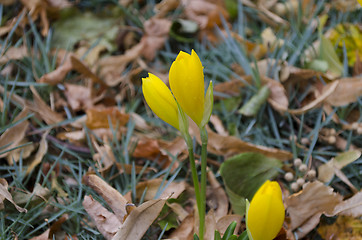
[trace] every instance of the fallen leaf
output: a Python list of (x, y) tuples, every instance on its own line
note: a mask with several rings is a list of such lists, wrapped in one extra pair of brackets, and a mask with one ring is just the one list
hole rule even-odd
[(34, 187), (32, 192), (26, 192), (18, 191), (14, 192), (13, 197), (14, 201), (18, 204), (20, 205), (24, 205), (28, 203), (31, 204), (28, 206), (34, 206), (40, 203), (41, 202), (47, 201), (50, 196), (51, 193), (49, 189), (45, 187), (43, 187), (38, 183), (36, 183)]
[(113, 188), (107, 183), (95, 174), (88, 174), (83, 176), (82, 182), (86, 185), (90, 187), (100, 195), (107, 203), (113, 211), (118, 219), (122, 222), (124, 217), (127, 214), (126, 209), (126, 205), (128, 201), (115, 189)]
[(34, 87), (35, 86), (30, 86), (30, 90), (31, 90), (33, 94), (34, 104), (28, 107), (32, 110), (32, 111), (38, 113), (36, 114), (40, 115), (40, 118), (44, 120), (47, 124), (52, 125), (56, 123), (62, 122), (64, 120), (63, 116), (59, 113), (52, 110), (44, 101), (40, 96)]
[[(99, 68), (99, 74), (100, 78), (104, 80), (107, 86), (113, 87), (119, 84), (123, 81), (125, 81), (124, 71), (126, 67), (129, 63), (134, 61), (139, 58), (144, 48), (144, 42), (141, 42), (125, 52), (125, 54), (116, 56), (110, 56), (100, 59), (97, 63), (97, 68)], [(126, 86), (129, 87), (131, 86)]]
[(217, 25), (221, 25), (220, 13), (224, 18), (224, 19), (228, 19), (228, 13), (223, 7), (209, 1), (199, 0), (181, 0), (182, 4), (184, 7), (184, 12), (187, 18), (194, 21), (198, 23), (201, 29), (212, 28), (213, 28), (215, 24)]
[[(26, 159), (32, 154), (36, 147), (36, 144), (28, 144), (23, 147), (15, 149), (9, 152), (10, 153), (6, 156), (8, 163), (12, 163), (13, 161), (17, 162), (21, 159), (19, 158)], [(29, 142), (27, 138), (25, 138), (19, 142), (19, 145), (23, 145)]]
[(299, 192), (289, 196), (285, 201), (290, 218), (291, 222), (290, 226), (291, 230), (296, 230), (295, 233), (300, 239), (307, 234), (319, 224), (319, 219), (322, 214), (332, 215), (336, 206), (342, 202), (342, 196), (334, 192), (333, 193), (333, 188), (326, 186), (321, 182), (317, 181), (314, 182), (310, 182), (304, 185), (302, 190)]
[(45, 74), (39, 79), (39, 82), (44, 83), (50, 84), (51, 85), (55, 85), (62, 82), (65, 78), (69, 71), (70, 72), (71, 71), (73, 67), (69, 56), (68, 55), (64, 62), (53, 71)]
[(357, 150), (347, 152), (337, 155), (337, 156), (326, 163), (323, 164), (318, 167), (318, 179), (323, 182), (329, 182), (333, 177), (335, 173), (335, 169), (339, 170), (356, 160), (361, 156), (361, 151)]
[[(163, 192), (162, 193), (159, 197), (160, 198), (164, 198), (169, 197), (174, 198), (176, 199), (186, 188), (186, 183), (185, 181), (168, 183), (168, 181), (163, 181), (163, 179), (161, 178), (158, 178), (154, 179), (143, 181), (137, 184), (136, 188), (137, 198), (140, 199), (143, 195), (143, 198), (147, 201), (155, 198), (159, 191)], [(146, 191), (146, 193), (143, 192)]]
[(93, 107), (94, 103), (92, 99), (92, 96), (90, 87), (80, 86), (82, 85), (69, 84), (65, 84), (65, 88), (64, 95), (66, 96), (68, 104), (74, 111), (85, 110)]
[(195, 217), (191, 214), (190, 214), (181, 222), (180, 226), (173, 231), (170, 235), (169, 238), (173, 240), (193, 240), (194, 228)]
[(216, 228), (216, 222), (214, 212), (212, 208), (211, 210), (209, 210), (205, 217), (205, 229), (204, 238), (207, 239), (213, 239)]
[(85, 196), (83, 201), (82, 204), (84, 208), (93, 221), (94, 221), (97, 228), (106, 239), (112, 239), (117, 232), (121, 225), (121, 223), (114, 214), (110, 212), (97, 201), (93, 199), (93, 198), (90, 194), (89, 196)]
[(53, 222), (49, 228), (42, 234), (38, 236), (32, 238), (29, 240), (44, 240), (55, 239), (56, 237), (56, 233), (61, 230), (61, 225), (70, 217), (66, 214), (65, 214), (57, 220), (58, 221)]
[(3, 204), (3, 200), (6, 199), (14, 205), (16, 209), (20, 212), (27, 212), (27, 209), (23, 208), (22, 208), (15, 203), (9, 191), (8, 190), (8, 185), (7, 181), (3, 178), (0, 178), (0, 199), (2, 204)]
[(323, 239), (337, 239), (360, 240), (362, 235), (362, 230), (361, 226), (362, 224), (362, 220), (357, 218), (348, 217), (342, 216), (338, 216), (337, 220), (332, 224), (320, 224), (317, 230), (319, 235)]
[(119, 107), (109, 107), (107, 108), (90, 108), (86, 110), (87, 118), (86, 123), (87, 127), (91, 129), (102, 128), (111, 128), (110, 123), (112, 124), (112, 128), (116, 130), (116, 127), (124, 126), (128, 122), (129, 118), (129, 114), (121, 113), (118, 108)]
[(337, 87), (339, 83), (338, 81), (334, 81), (331, 85), (328, 86), (323, 93), (314, 100), (308, 104), (303, 107), (299, 109), (289, 109), (288, 112), (292, 114), (302, 114), (314, 108), (321, 103), (329, 96), (334, 92)]
[[(18, 60), (22, 59), (28, 55), (28, 50), (26, 46), (24, 45), (25, 46), (17, 47), (11, 47), (7, 49), (5, 53), (0, 55), (0, 65), (3, 65), (7, 63), (11, 60)], [(0, 49), (2, 49), (2, 47), (4, 46), (0, 45)]]
[[(0, 154), (0, 158), (2, 158), (6, 157), (9, 153), (10, 152), (4, 152), (15, 147), (24, 139), (26, 131), (29, 125), (29, 121), (27, 120), (21, 120), (28, 116), (28, 112), (29, 112), (27, 108), (24, 108), (15, 118), (12, 123), (16, 123), (17, 121), (21, 121), (10, 128), (6, 129), (4, 133), (1, 135), (0, 140), (0, 151), (6, 153)], [(9, 166), (13, 164), (12, 160), (11, 162), (8, 162)]]
[(155, 57), (158, 50), (162, 48), (164, 44), (168, 37), (169, 32), (172, 22), (169, 20), (162, 18), (157, 18), (153, 17), (145, 22), (143, 25), (145, 33), (146, 34), (142, 37), (141, 42), (144, 42), (144, 47), (142, 51), (142, 55), (147, 59), (152, 61)]
[(31, 160), (29, 165), (26, 171), (25, 175), (27, 175), (39, 164), (40, 164), (45, 154), (47, 153), (48, 149), (48, 143), (46, 138), (48, 135), (50, 131), (49, 129), (48, 131), (44, 132), (41, 139), (38, 150), (35, 156)]
[(349, 216), (357, 218), (362, 216), (362, 192), (360, 191), (350, 198), (336, 205), (333, 212), (332, 216), (335, 215), (340, 215)]
[(266, 85), (264, 85), (244, 104), (238, 111), (238, 113), (242, 114), (245, 116), (251, 117), (256, 115), (263, 104), (265, 103), (269, 96), (270, 92), (269, 87)]
[[(338, 82), (338, 86), (334, 89), (333, 93), (328, 96), (325, 100), (325, 101), (333, 106), (342, 106), (346, 105), (350, 103), (356, 102), (358, 98), (362, 96), (362, 77), (356, 77), (352, 78), (344, 78), (337, 80)], [(326, 84), (323, 88), (323, 92), (328, 91), (328, 90), (331, 86), (331, 85), (335, 83), (328, 83), (330, 84)]]
[(225, 216), (224, 216), (218, 220), (216, 226), (216, 230), (220, 232), (221, 233), (225, 233), (226, 230), (233, 221), (234, 221), (237, 223), (236, 227), (234, 231), (234, 234), (237, 234), (239, 231), (241, 224), (242, 220), (242, 216), (238, 215), (227, 215)]
[[(229, 208), (229, 202), (226, 194), (224, 190), (220, 184), (217, 180), (215, 176), (212, 172), (213, 171), (208, 171), (208, 179), (212, 189), (212, 195), (214, 199), (215, 203), (211, 205), (215, 205), (214, 212), (214, 217), (216, 222), (223, 217), (227, 215)], [(208, 202), (211, 201), (209, 197)]]
[[(222, 155), (226, 157), (226, 158), (237, 154), (248, 152), (254, 152), (263, 154), (268, 157), (272, 157), (277, 159), (281, 161), (285, 161), (293, 158), (292, 153), (284, 150), (257, 145), (243, 141), (237, 137), (231, 136), (223, 136), (218, 134), (207, 128), (208, 136), (208, 147), (207, 145), (208, 152), (218, 155)], [(198, 128), (194, 123), (190, 121), (190, 127), (191, 133), (197, 140), (200, 145), (201, 141)]]
[(167, 199), (158, 199), (156, 200), (151, 200), (144, 203), (132, 211), (116, 234), (112, 239), (115, 240), (125, 240), (129, 239), (136, 240), (140, 240), (153, 222), (157, 218), (163, 207)]

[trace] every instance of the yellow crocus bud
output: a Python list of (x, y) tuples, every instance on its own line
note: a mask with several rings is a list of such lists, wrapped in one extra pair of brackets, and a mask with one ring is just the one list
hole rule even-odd
[(169, 73), (169, 80), (171, 89), (173, 94), (183, 110), (198, 126), (200, 126), (204, 116), (205, 101), (204, 92), (205, 92), (204, 85), (204, 80), (203, 67), (201, 62), (198, 56), (194, 50), (190, 54), (180, 51), (176, 59), (172, 64)]
[(281, 229), (284, 221), (285, 213), (284, 205), (283, 205), (281, 188), (277, 182), (268, 180), (260, 187), (253, 197), (247, 212), (247, 228), (253, 240), (271, 240), (275, 238)]
[(177, 129), (179, 129), (178, 108), (176, 101), (168, 88), (163, 81), (153, 74), (149, 73), (149, 76), (145, 78), (142, 78), (142, 86), (143, 94), (147, 103), (152, 110), (157, 116)]

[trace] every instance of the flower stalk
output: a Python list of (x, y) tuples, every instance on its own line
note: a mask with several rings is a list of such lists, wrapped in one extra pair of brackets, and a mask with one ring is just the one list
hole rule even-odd
[[(193, 181), (199, 217), (199, 239), (204, 240), (206, 207), (206, 186), (207, 148), (208, 138), (205, 126), (208, 122), (213, 108), (213, 86), (211, 81), (205, 95), (203, 68), (201, 61), (194, 50), (189, 54), (181, 51), (171, 66), (169, 74), (169, 80), (172, 93), (164, 83), (155, 75), (149, 74), (149, 77), (142, 79), (142, 83), (143, 92), (146, 102), (156, 115), (180, 131), (188, 147), (190, 163), (191, 173)], [(192, 140), (189, 131), (188, 116), (196, 123), (200, 130), (201, 142), (201, 171), (200, 184), (194, 157)]]

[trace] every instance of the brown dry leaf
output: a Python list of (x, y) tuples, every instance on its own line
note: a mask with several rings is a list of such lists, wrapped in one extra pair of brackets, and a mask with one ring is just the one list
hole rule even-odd
[(88, 174), (83, 176), (82, 183), (90, 187), (100, 195), (107, 203), (113, 211), (118, 219), (122, 222), (124, 217), (127, 213), (125, 209), (126, 209), (127, 200), (115, 189), (113, 188), (106, 182), (96, 175), (94, 174)]
[(182, 221), (178, 228), (177, 228), (170, 234), (169, 239), (176, 240), (191, 240), (193, 239), (194, 229), (194, 225), (195, 219), (193, 215), (191, 214), (190, 214)]
[(49, 189), (41, 186), (39, 183), (36, 183), (34, 187), (32, 192), (24, 192), (18, 191), (14, 192), (13, 197), (14, 201), (18, 204), (20, 205), (24, 205), (28, 203), (28, 202), (31, 204), (35, 204), (39, 202), (47, 201), (50, 196), (51, 193)]
[(314, 100), (303, 107), (299, 109), (293, 109), (288, 110), (289, 113), (294, 114), (302, 114), (314, 108), (324, 101), (334, 92), (337, 87), (339, 83), (338, 81), (334, 81), (331, 85), (328, 85), (328, 89), (327, 87), (320, 96), (319, 96)]
[(111, 56), (103, 58), (98, 61), (97, 66), (100, 72), (99, 74), (100, 78), (104, 80), (107, 86), (113, 87), (125, 80), (125, 76), (122, 75), (127, 65), (131, 62), (135, 61), (140, 55), (144, 48), (144, 42), (141, 42), (125, 52), (125, 54), (117, 56)]
[(125, 240), (129, 239), (136, 240), (140, 240), (149, 227), (159, 215), (167, 199), (158, 199), (156, 200), (151, 200), (144, 203), (133, 210), (122, 225), (120, 229), (112, 239), (115, 240)]
[(242, 220), (242, 216), (238, 215), (225, 215), (217, 221), (216, 228), (220, 233), (225, 233), (226, 230), (230, 224), (234, 221), (237, 223), (236, 227), (234, 231), (234, 235), (235, 233), (236, 235), (240, 228)]
[(224, 127), (221, 120), (220, 119), (217, 115), (211, 115), (210, 120), (210, 121), (213, 125), (217, 133), (223, 136), (227, 136), (229, 135), (225, 128)]
[[(11, 60), (18, 60), (22, 59), (28, 55), (27, 47), (26, 46), (22, 46), (20, 47), (12, 47), (8, 48), (5, 54), (1, 55), (0, 60), (0, 65), (4, 65), (5, 64)], [(2, 47), (2, 45), (0, 45), (0, 50)]]
[(321, 182), (316, 181), (314, 182), (309, 182), (303, 186), (303, 190), (288, 197), (285, 202), (287, 206), (287, 210), (289, 214), (291, 221), (291, 230), (297, 229), (295, 233), (300, 238), (304, 236), (315, 227), (316, 227), (319, 222), (319, 219), (322, 214), (332, 215), (336, 206), (342, 202), (343, 197), (337, 193), (333, 192), (333, 188), (326, 186)]
[(153, 60), (155, 57), (158, 50), (162, 48), (164, 44), (168, 37), (169, 31), (172, 24), (173, 23), (169, 20), (162, 18), (161, 19), (153, 17), (145, 22), (143, 26), (144, 26), (145, 34), (140, 41), (144, 43), (144, 47), (141, 53), (148, 60)]
[(97, 167), (99, 168), (99, 172), (101, 172), (101, 173), (107, 170), (116, 163), (116, 159), (107, 139), (103, 139), (105, 144), (103, 146), (99, 146), (94, 136), (92, 136), (91, 139), (92, 143), (95, 148), (97, 152), (97, 153), (93, 155), (93, 161), (94, 159), (97, 163)]
[(156, 13), (155, 18), (164, 18), (168, 13), (169, 12), (175, 9), (179, 6), (180, 2), (179, 0), (164, 0), (159, 3), (155, 5), (154, 9)]
[(58, 66), (54, 71), (44, 74), (39, 80), (39, 82), (44, 83), (50, 84), (51, 85), (55, 85), (63, 81), (65, 78), (68, 72), (72, 70), (73, 68), (71, 61), (70, 56), (67, 56), (65, 60), (62, 65)]
[[(137, 143), (136, 147), (133, 152), (132, 156), (138, 158), (145, 158), (153, 160), (157, 160), (157, 163), (164, 169), (168, 168), (173, 161), (171, 156), (167, 155), (169, 153), (173, 155), (176, 155), (185, 149), (182, 149), (183, 145), (179, 143), (178, 139), (176, 139), (170, 143), (165, 144), (161, 140), (155, 139), (151, 139), (146, 137), (138, 140), (135, 140)], [(180, 163), (175, 162), (172, 167), (172, 171), (178, 167)], [(162, 149), (161, 146), (159, 146), (162, 145)]]
[(42, 29), (41, 33), (44, 37), (48, 34), (49, 28), (49, 23), (47, 15), (47, 3), (46, 1), (32, 0), (21, 0), (21, 1), (24, 6), (29, 12), (29, 14), (34, 22), (39, 18), (41, 23)]
[(362, 220), (357, 218), (347, 217), (343, 216), (339, 216), (336, 221), (332, 224), (331, 225), (323, 224), (320, 225), (317, 230), (322, 239), (328, 239), (332, 240), (336, 239), (345, 240), (361, 240), (362, 232)]
[(94, 221), (97, 228), (103, 236), (107, 239), (112, 239), (117, 232), (121, 225), (121, 223), (119, 219), (114, 214), (110, 212), (97, 201), (93, 199), (93, 198), (90, 194), (89, 196), (85, 196), (83, 201), (82, 204), (84, 208), (93, 221)]
[[(234, 80), (217, 84), (214, 87), (214, 92), (216, 92), (226, 94), (232, 97), (240, 96), (241, 88), (245, 86), (245, 84), (244, 83), (237, 79)], [(214, 100), (218, 100), (224, 98), (219, 96), (214, 96)]]
[[(215, 203), (210, 204), (215, 206), (214, 211), (214, 217), (216, 222), (223, 217), (227, 215), (229, 207), (229, 203), (228, 198), (224, 190), (220, 184), (217, 180), (215, 176), (212, 172), (213, 171), (208, 171), (208, 179), (212, 189), (212, 194), (215, 201)], [(210, 199), (208, 199), (209, 203)]]
[(205, 218), (205, 233), (204, 238), (212, 240), (214, 236), (216, 228), (216, 222), (214, 212), (212, 208), (207, 214)]
[(47, 131), (43, 133), (39, 146), (38, 150), (35, 156), (31, 160), (26, 172), (25, 175), (27, 175), (39, 164), (40, 164), (45, 154), (47, 153), (48, 149), (48, 143), (46, 138), (48, 135), (50, 131), (51, 130), (47, 130)]
[[(29, 125), (29, 124), (28, 120), (25, 120), (9, 128), (1, 135), (0, 140), (0, 148), (2, 152), (3, 152), (15, 147), (24, 139), (26, 131)], [(28, 115), (28, 109), (24, 108), (16, 117), (13, 121), (12, 123), (14, 123), (24, 118)], [(6, 157), (9, 153), (10, 152), (7, 152), (0, 155), (0, 159)], [(7, 162), (11, 165), (13, 164), (12, 160), (11, 162)]]
[(24, 208), (22, 208), (16, 204), (12, 197), (12, 196), (8, 190), (8, 185), (7, 181), (3, 178), (0, 178), (0, 196), (1, 204), (3, 204), (3, 200), (6, 199), (14, 205), (16, 209), (20, 212), (25, 212), (26, 214), (27, 210)]
[(45, 74), (39, 79), (39, 82), (43, 82), (52, 85), (58, 84), (64, 80), (68, 72), (72, 70), (74, 70), (82, 74), (86, 77), (91, 79), (93, 82), (98, 83), (102, 85), (105, 85), (103, 81), (95, 74), (79, 59), (73, 54), (69, 53), (65, 58), (64, 62), (53, 71)]
[[(141, 198), (144, 193), (144, 196), (143, 196), (146, 201), (149, 200), (154, 199), (158, 191), (162, 190), (163, 189), (162, 193), (159, 198), (164, 198), (169, 197), (174, 198), (176, 199), (186, 188), (186, 182), (184, 181), (176, 182), (172, 182), (168, 184), (168, 181), (164, 181), (164, 183), (162, 178), (158, 178), (154, 179), (148, 180), (138, 183), (136, 189), (137, 195), (135, 196), (139, 199)], [(168, 186), (164, 189), (164, 188), (167, 184)], [(162, 182), (164, 184), (161, 186)], [(144, 191), (146, 191), (145, 195)]]
[(67, 99), (67, 101), (69, 105), (74, 111), (85, 110), (93, 107), (94, 103), (92, 99), (91, 89), (92, 88), (79, 85), (71, 84), (65, 84), (66, 89), (64, 93)]
[(117, 107), (109, 107), (107, 108), (90, 108), (86, 110), (87, 117), (86, 126), (91, 129), (102, 128), (111, 128), (110, 123), (111, 122), (113, 130), (114, 129), (119, 126), (123, 126), (128, 123), (129, 118), (129, 114), (121, 113)]
[(220, 25), (221, 23), (220, 14), (222, 14), (225, 19), (228, 19), (228, 14), (226, 10), (221, 6), (217, 4), (210, 1), (202, 0), (181, 0), (182, 4), (184, 7), (184, 13), (186, 14), (187, 18), (198, 23), (201, 29), (212, 28), (216, 25)]
[[(352, 162), (358, 159), (361, 155), (361, 151), (357, 150), (346, 152), (339, 154), (336, 158), (332, 158), (331, 160), (326, 163), (323, 164), (318, 167), (318, 179), (323, 182), (328, 182), (333, 178), (334, 174), (339, 174), (337, 175), (342, 176), (342, 179), (347, 179), (347, 183), (346, 181), (344, 181), (347, 185), (351, 185), (347, 177), (345, 177), (343, 173), (340, 170)], [(352, 184), (352, 189), (356, 189), (355, 188)]]
[(289, 102), (284, 86), (279, 82), (273, 79), (268, 78), (263, 76), (264, 77), (261, 77), (263, 83), (268, 85), (270, 92), (268, 99), (268, 101), (273, 108), (278, 111), (282, 113), (283, 113), (288, 110)]
[(344, 215), (353, 217), (357, 218), (362, 216), (362, 193), (361, 191), (357, 193), (352, 197), (346, 200), (345, 200), (337, 205), (335, 207), (332, 215)]
[[(20, 158), (25, 159), (26, 159), (32, 154), (36, 147), (36, 145), (34, 144), (29, 144), (25, 146), (24, 147), (15, 149), (9, 152), (10, 153), (6, 156), (8, 163), (13, 162), (13, 161), (18, 162)], [(21, 145), (25, 144), (29, 142), (27, 138), (25, 138), (19, 142), (19, 145)]]
[(95, 74), (79, 59), (73, 55), (70, 55), (70, 59), (72, 67), (72, 69), (77, 71), (82, 74), (86, 77), (91, 79), (93, 82), (101, 84), (103, 86), (105, 86), (105, 83)]
[(182, 222), (189, 214), (182, 206), (181, 204), (177, 203), (173, 202), (175, 203), (170, 203), (166, 202), (166, 205), (171, 208), (173, 212), (177, 214), (178, 219)]
[[(356, 77), (354, 78), (345, 78), (337, 80), (339, 82), (338, 85), (333, 92), (333, 93), (328, 96), (325, 101), (333, 106), (341, 106), (346, 105), (353, 102), (356, 102), (359, 97), (362, 96), (362, 77)], [(328, 90), (331, 86), (331, 85), (335, 83), (329, 83), (323, 87), (323, 92), (328, 91)]]
[[(62, 230), (61, 229), (61, 225), (70, 217), (66, 214), (65, 214), (56, 221), (51, 224), (50, 228), (40, 235), (32, 238), (29, 240), (42, 240), (57, 239), (56, 235), (58, 231)], [(65, 238), (63, 239), (67, 239), (69, 238)], [(73, 237), (72, 239), (74, 239)], [(76, 237), (75, 239), (77, 239)]]
[(35, 112), (40, 115), (40, 118), (44, 120), (46, 123), (50, 125), (61, 122), (64, 120), (63, 116), (59, 113), (52, 110), (44, 101), (40, 96), (34, 87), (35, 86), (30, 86), (30, 90), (31, 90), (33, 94), (34, 104), (28, 107), (34, 112)]
[[(236, 137), (232, 136), (222, 136), (214, 132), (208, 128), (207, 130), (208, 134), (208, 144), (207, 148), (209, 152), (218, 155), (224, 155), (226, 158), (240, 153), (247, 152), (254, 152), (261, 153), (268, 157), (272, 157), (284, 161), (291, 159), (293, 157), (292, 153), (284, 150), (257, 145), (250, 143), (244, 141)], [(201, 141), (198, 127), (190, 120), (190, 127), (191, 133), (197, 140), (200, 145)]]

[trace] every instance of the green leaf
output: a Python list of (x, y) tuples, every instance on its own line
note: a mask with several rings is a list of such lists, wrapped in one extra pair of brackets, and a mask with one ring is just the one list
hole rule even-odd
[(341, 169), (351, 163), (358, 159), (361, 155), (361, 151), (357, 150), (352, 150), (354, 151), (350, 151), (342, 153), (338, 155), (334, 158), (334, 164), (337, 168)]
[(210, 83), (206, 92), (205, 97), (205, 102), (203, 118), (200, 125), (201, 125), (201, 127), (205, 126), (209, 121), (212, 112), (213, 106), (213, 85), (211, 80)]
[(196, 240), (200, 240), (196, 233), (195, 232), (194, 237), (193, 239)]
[(220, 173), (223, 179), (233, 210), (236, 214), (243, 215), (245, 212), (245, 198), (251, 199), (259, 187), (267, 180), (272, 178), (278, 174), (278, 170), (282, 165), (280, 161), (276, 159), (267, 157), (259, 153), (244, 153), (235, 156), (225, 161), (220, 168)]
[(54, 35), (52, 43), (54, 47), (59, 47), (65, 49), (72, 48), (78, 42), (82, 40), (88, 42), (90, 46), (98, 41), (100, 42), (98, 44), (106, 47), (108, 51), (116, 50), (116, 45), (115, 40), (118, 33), (119, 26), (121, 25), (119, 16), (108, 16), (96, 15), (90, 12), (82, 12), (72, 9), (68, 9), (63, 11), (62, 12), (62, 16), (58, 21), (54, 23)]
[(315, 59), (313, 60), (307, 64), (307, 68), (310, 69), (321, 72), (325, 73), (328, 69), (328, 63), (326, 61), (318, 59)]
[(222, 239), (223, 240), (227, 240), (232, 236), (235, 229), (237, 225), (236, 221), (234, 221), (231, 223), (230, 224), (226, 230)]
[(243, 106), (238, 112), (246, 116), (255, 116), (258, 112), (261, 106), (265, 103), (269, 96), (270, 92), (269, 87), (266, 85), (264, 85), (264, 86), (260, 88), (258, 92), (245, 104)]
[(220, 233), (216, 230), (215, 231), (214, 236), (214, 240), (222, 240)]
[(242, 233), (238, 238), (237, 240), (249, 240), (246, 229), (243, 233), (242, 231)]
[(175, 39), (180, 42), (185, 42), (187, 43), (195, 41), (196, 35), (198, 31), (198, 24), (195, 22), (188, 20), (180, 19), (176, 19), (172, 24), (170, 30), (169, 35)]
[(336, 77), (338, 77), (342, 75), (343, 71), (343, 65), (340, 61), (334, 48), (330, 40), (325, 37), (321, 34), (320, 45), (319, 53), (320, 55), (320, 59), (327, 62), (328, 64), (328, 70)]

